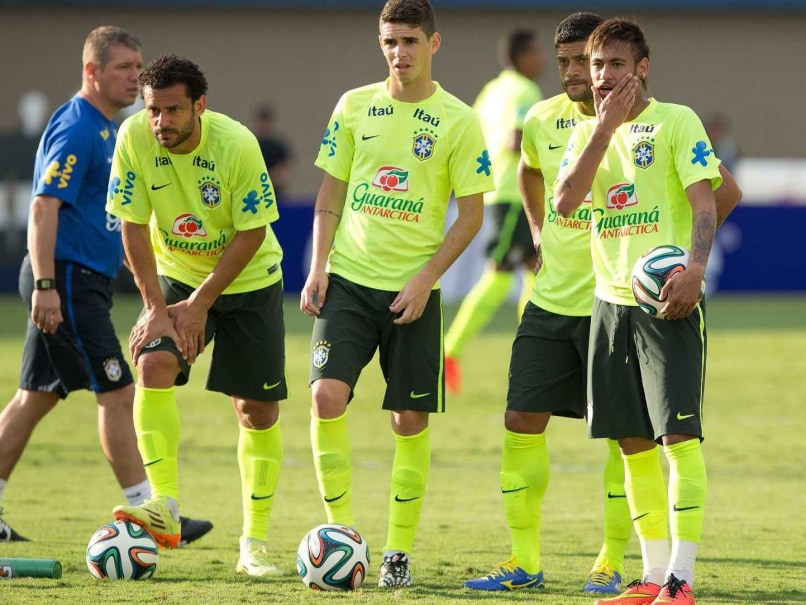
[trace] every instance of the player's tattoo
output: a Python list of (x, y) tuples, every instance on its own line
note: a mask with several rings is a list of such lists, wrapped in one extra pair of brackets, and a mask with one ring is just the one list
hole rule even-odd
[(341, 214), (332, 211), (327, 209), (318, 209), (317, 208), (316, 213), (326, 213), (334, 216), (338, 219), (340, 220), (341, 218)]
[(695, 218), (694, 227), (694, 238), (692, 244), (692, 260), (697, 263), (705, 265), (708, 259), (712, 245), (715, 231), (715, 218), (713, 213), (705, 212), (699, 212)]

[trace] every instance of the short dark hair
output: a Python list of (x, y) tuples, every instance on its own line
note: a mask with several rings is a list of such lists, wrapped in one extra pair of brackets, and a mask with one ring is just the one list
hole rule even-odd
[(536, 31), (525, 29), (516, 29), (500, 40), (499, 47), (499, 54), (502, 64), (510, 66), (514, 66), (517, 60), (523, 53), (527, 51), (537, 38)]
[(635, 22), (625, 19), (608, 19), (598, 26), (590, 36), (586, 46), (586, 52), (589, 56), (593, 50), (598, 50), (613, 42), (622, 42), (631, 47), (636, 62), (649, 57), (650, 53), (649, 47), (641, 27)]
[(381, 24), (386, 23), (402, 23), (411, 27), (420, 27), (429, 39), (436, 32), (435, 17), (435, 11), (429, 0), (388, 0), (382, 10), (380, 17)]
[(207, 93), (208, 85), (207, 80), (198, 65), (187, 59), (181, 58), (173, 54), (167, 54), (156, 58), (144, 68), (139, 77), (139, 84), (141, 93), (146, 86), (156, 89), (164, 89), (180, 83), (185, 85), (187, 94), (193, 102)]
[(91, 31), (85, 40), (82, 56), (83, 64), (93, 63), (103, 67), (108, 63), (111, 57), (110, 48), (114, 45), (120, 45), (125, 46), (135, 51), (141, 51), (141, 44), (139, 40), (126, 30), (116, 26), (107, 25), (98, 27)]
[(558, 26), (556, 30), (554, 40), (555, 48), (562, 44), (586, 41), (597, 27), (604, 22), (604, 18), (596, 14), (585, 12), (576, 12), (565, 18)]

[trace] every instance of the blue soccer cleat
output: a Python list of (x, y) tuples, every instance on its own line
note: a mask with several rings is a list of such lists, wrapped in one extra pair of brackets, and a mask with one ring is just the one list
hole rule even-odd
[(543, 572), (541, 571), (536, 574), (530, 574), (516, 564), (515, 558), (513, 557), (507, 561), (500, 564), (486, 576), (479, 578), (465, 581), (464, 586), (474, 590), (497, 591), (509, 591), (526, 588), (537, 589), (544, 588)]
[(593, 569), (590, 573), (583, 589), (583, 593), (606, 594), (620, 594), (622, 590), (622, 578), (618, 571), (611, 567), (607, 566), (601, 566)]

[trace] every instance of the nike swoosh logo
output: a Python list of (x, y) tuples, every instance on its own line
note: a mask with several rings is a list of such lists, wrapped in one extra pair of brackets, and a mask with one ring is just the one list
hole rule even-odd
[(636, 521), (648, 515), (649, 514), (648, 512), (631, 519), (634, 521)]
[(326, 503), (331, 503), (336, 501), (340, 499), (345, 495), (346, 495), (347, 491), (346, 491), (341, 494), (335, 497), (330, 498), (326, 496), (323, 498)]
[(151, 186), (151, 190), (156, 191), (171, 185), (171, 183), (170, 183), (162, 185), (158, 186), (157, 186), (153, 184)]
[(554, 150), (558, 149), (562, 147), (562, 145), (555, 145), (549, 144), (549, 150)]
[(622, 498), (626, 498), (626, 494), (614, 494), (610, 492), (608, 492), (607, 497), (610, 499)]
[(164, 459), (162, 458), (156, 460), (148, 462), (143, 464), (144, 467), (150, 466), (157, 463), (162, 461)]
[(413, 501), (419, 499), (419, 497), (406, 498), (402, 498), (398, 495), (395, 495), (394, 501), (403, 503)]
[(269, 499), (273, 497), (273, 494), (272, 494), (265, 496), (256, 496), (253, 492), (251, 495), (251, 499), (256, 501)]
[(676, 417), (677, 417), (678, 420), (684, 420), (695, 416), (697, 414), (690, 414), (684, 415), (679, 412), (678, 412)]
[(537, 579), (533, 579), (526, 582), (520, 583), (516, 583), (512, 580), (508, 580), (501, 582), (502, 585), (506, 586), (511, 590), (528, 587), (534, 585), (539, 581)]
[(679, 507), (675, 504), (674, 506), (673, 504), (673, 509), (675, 512), (679, 512), (688, 510), (692, 510), (700, 508), (699, 506)]
[(366, 141), (371, 139), (379, 137), (381, 135), (362, 135), (362, 141)]
[(529, 486), (522, 486), (524, 487), (520, 487), (512, 489), (508, 489), (506, 490), (502, 488), (501, 491), (502, 494), (505, 494), (518, 492), (523, 490), (528, 489)]
[(279, 381), (275, 383), (270, 385), (266, 383), (263, 384), (263, 390), (270, 390), (275, 388), (280, 385), (282, 381)]
[(413, 391), (411, 391), (409, 395), (411, 399), (417, 399), (425, 397), (431, 394), (429, 393), (431, 392), (421, 393), (422, 394), (417, 394)]

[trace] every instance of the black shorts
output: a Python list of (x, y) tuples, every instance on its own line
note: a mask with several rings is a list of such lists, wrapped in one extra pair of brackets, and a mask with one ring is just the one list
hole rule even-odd
[(702, 412), (707, 340), (704, 302), (699, 303), (691, 315), (683, 319), (670, 321), (653, 318), (638, 307), (612, 304), (596, 298), (594, 305), (591, 328), (589, 359), (589, 436), (617, 439), (624, 437), (642, 437), (660, 442), (663, 435), (672, 434), (693, 435), (702, 438)]
[(133, 381), (131, 370), (123, 355), (120, 343), (111, 320), (112, 296), (111, 279), (76, 263), (56, 262), (56, 287), (61, 300), (61, 309), (64, 320), (54, 334), (45, 334), (39, 331), (30, 319), (34, 280), (30, 260), (27, 255), (22, 262), (19, 278), (19, 292), (29, 311), (29, 316), (23, 354), (19, 387), (25, 390), (57, 393), (63, 399), (72, 391), (85, 390), (101, 393), (117, 390), (130, 385)]
[(492, 224), (486, 250), (487, 257), (498, 264), (507, 264), (515, 266), (536, 255), (534, 243), (527, 218), (521, 203), (508, 203), (504, 202), (490, 206)]
[[(205, 332), (205, 344), (215, 340), (206, 389), (232, 396), (261, 401), (278, 401), (286, 399), (288, 395), (286, 371), (283, 302), (283, 287), (282, 281), (264, 288), (246, 293), (220, 295), (209, 310)], [(190, 368), (170, 338), (160, 338), (149, 344), (143, 351), (168, 350), (178, 358), (181, 369), (174, 383), (179, 386), (188, 383)], [(160, 276), (161, 289), (168, 305), (188, 299), (195, 289), (172, 278)]]
[(549, 412), (555, 415), (583, 419), (586, 409), (586, 384), (588, 345), (590, 326), (590, 316), (576, 317), (555, 314), (528, 302), (526, 306), (512, 347), (507, 398), (507, 410), (527, 412)]
[(380, 364), (387, 386), (382, 409), (393, 410), (413, 410), (433, 413), (444, 412), (444, 366), (442, 302), (440, 289), (432, 291), (422, 317), (409, 324), (397, 325), (392, 322), (397, 316), (388, 310), (398, 293), (361, 286), (331, 273), (326, 302), (315, 321), (312, 334), (310, 383), (322, 378), (337, 379), (349, 385), (352, 392), (364, 367), (371, 361), (376, 351), (380, 349)]

